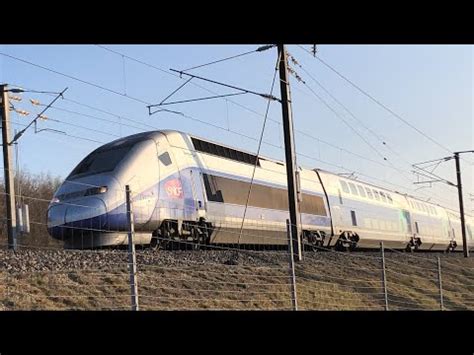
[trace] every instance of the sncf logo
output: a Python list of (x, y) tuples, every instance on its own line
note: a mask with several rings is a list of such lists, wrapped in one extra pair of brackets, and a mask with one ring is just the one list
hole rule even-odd
[(165, 184), (165, 190), (168, 196), (172, 198), (183, 198), (183, 194), (182, 187), (181, 183), (179, 179), (174, 179), (167, 181)]

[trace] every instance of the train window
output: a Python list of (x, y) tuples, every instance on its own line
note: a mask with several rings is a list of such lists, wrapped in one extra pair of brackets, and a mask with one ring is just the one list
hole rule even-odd
[(205, 141), (192, 137), (191, 139), (193, 143), (195, 150), (198, 151), (230, 159), (244, 163), (260, 166), (259, 158), (255, 155), (247, 153)]
[(342, 189), (345, 193), (350, 193), (349, 191), (349, 187), (348, 189), (347, 183), (341, 180), (340, 181), (340, 182)]
[(367, 193), (367, 196), (371, 199), (373, 199), (374, 198), (372, 192), (372, 190), (371, 189), (366, 187), (365, 189)]
[(419, 226), (417, 220), (415, 223), (415, 229), (417, 234), (421, 233), (419, 231)]
[(379, 202), (380, 199), (378, 191), (374, 190), (373, 191), (376, 201), (377, 199)]
[(170, 156), (168, 152), (165, 152), (158, 157), (160, 161), (163, 165), (167, 166), (171, 164), (172, 164), (172, 162)]
[(358, 190), (360, 195), (361, 196), (365, 198), (366, 196), (366, 194), (363, 187), (361, 185), (357, 185)]
[(223, 195), (222, 197), (222, 192), (217, 185), (216, 177), (205, 174), (203, 174), (203, 179), (206, 191), (207, 197), (209, 201), (218, 202), (224, 202)]
[[(326, 216), (326, 213), (324, 203), (322, 197), (314, 195), (307, 194), (303, 194), (303, 199), (301, 203), (300, 204), (300, 212), (303, 213)], [(287, 194), (286, 190), (282, 190), (286, 194)]]
[(103, 147), (98, 149), (91, 153), (85, 158), (79, 164), (71, 173), (68, 177), (68, 179), (94, 174), (97, 174), (114, 170), (119, 163), (137, 142), (133, 141), (130, 143), (117, 145), (112, 148), (108, 147)]
[(349, 182), (348, 184), (350, 188), (351, 193), (355, 195), (359, 195), (358, 194), (357, 190), (354, 184)]
[(339, 201), (342, 206), (343, 202), (340, 189), (338, 189), (338, 193)]
[(390, 194), (386, 194), (388, 200), (390, 204), (393, 204), (393, 202), (392, 198)]
[(380, 191), (380, 193), (379, 191), (382, 201), (386, 203), (387, 202), (386, 197), (384, 193)]
[[(226, 203), (240, 205), (245, 205), (247, 202), (248, 191), (250, 190), (250, 185), (248, 182), (231, 179), (213, 175), (203, 174), (203, 178), (207, 196), (209, 201)], [(248, 202), (248, 206), (288, 211), (288, 199), (287, 190), (258, 184), (253, 184)], [(322, 196), (307, 194), (303, 193), (303, 199), (300, 205), (300, 212), (314, 215), (327, 216), (326, 210)]]
[(356, 215), (355, 211), (352, 211), (351, 209), (351, 214), (352, 224), (353, 226), (357, 226), (357, 222)]

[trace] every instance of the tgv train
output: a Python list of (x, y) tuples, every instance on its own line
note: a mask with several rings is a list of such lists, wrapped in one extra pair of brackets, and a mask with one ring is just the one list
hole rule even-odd
[[(289, 217), (285, 167), (283, 163), (176, 131), (164, 130), (131, 135), (101, 146), (79, 163), (56, 192), (48, 208), (48, 229), (51, 236), (64, 241), (67, 248), (88, 248), (128, 244), (127, 232), (128, 228), (125, 195), (125, 185), (130, 186), (136, 244), (148, 244), (155, 248), (167, 240), (201, 244), (287, 245), (286, 221)], [(318, 169), (313, 170), (298, 168), (300, 223), (304, 244), (315, 247), (335, 247), (339, 249), (376, 248), (382, 240), (387, 247), (429, 250), (455, 250), (462, 242), (459, 213), (403, 194)], [(473, 244), (474, 218), (466, 215), (468, 243)]]

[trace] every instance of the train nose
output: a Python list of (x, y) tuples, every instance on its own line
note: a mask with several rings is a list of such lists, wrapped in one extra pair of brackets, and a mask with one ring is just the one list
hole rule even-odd
[(48, 229), (51, 236), (58, 239), (62, 239), (74, 234), (74, 231), (81, 230), (87, 230), (99, 232), (104, 230), (107, 225), (107, 211), (105, 202), (101, 199), (96, 197), (88, 197), (80, 200), (76, 202), (52, 204), (48, 210)]

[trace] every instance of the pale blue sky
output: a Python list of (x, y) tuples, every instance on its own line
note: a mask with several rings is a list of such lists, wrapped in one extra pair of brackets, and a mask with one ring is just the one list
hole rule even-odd
[[(355, 89), (299, 47), (289, 44), (288, 49), (301, 65), (354, 114), (361, 121), (385, 141), (391, 150), (387, 149), (333, 100), (300, 68), (294, 67), (307, 84), (319, 95), (390, 162), (386, 162), (312, 94), (307, 87), (292, 78), (291, 85), (297, 146), (299, 164), (306, 167), (317, 167), (336, 172), (356, 171), (358, 179), (380, 184), (399, 191), (408, 192), (457, 208), (456, 189), (442, 184), (417, 190), (409, 164), (443, 157), (450, 154), (409, 128)], [(473, 104), (473, 46), (443, 46), (319, 45), (318, 56), (415, 126), (453, 151), (474, 149)], [(39, 123), (39, 127), (61, 130), (70, 134), (103, 142), (107, 142), (122, 136), (156, 128), (177, 129), (256, 152), (258, 142), (230, 133), (227, 129), (258, 138), (267, 101), (254, 95), (235, 96), (231, 100), (258, 112), (260, 116), (222, 99), (170, 106), (192, 117), (225, 128), (221, 130), (175, 114), (160, 113), (150, 117), (144, 104), (84, 84), (0, 55), (0, 81), (38, 90), (60, 91), (67, 86), (66, 98), (90, 105), (138, 121), (133, 123), (62, 100), (57, 101), (57, 107), (117, 122), (111, 123), (53, 109), (47, 112), (48, 117), (66, 122), (71, 125), (51, 121)], [(183, 82), (178, 78), (127, 59), (96, 46), (72, 46), (2, 45), (0, 52), (8, 54), (152, 103), (159, 102)], [(20, 167), (34, 173), (45, 172), (65, 177), (82, 158), (100, 144), (49, 132), (35, 133), (32, 129), (20, 139)], [(106, 46), (168, 71), (169, 68), (183, 69), (228, 56), (255, 49), (255, 45), (224, 45), (218, 46), (182, 45), (122, 46)], [(276, 59), (276, 48), (194, 70), (193, 73), (261, 92), (269, 92)], [(473, 171), (474, 153), (462, 161), (466, 194), (473, 192)], [(264, 140), (278, 146), (282, 145), (281, 126), (272, 121), (267, 124)], [(304, 136), (301, 131), (385, 165), (392, 164), (404, 172), (403, 176), (396, 170), (363, 159)], [(174, 100), (205, 96), (209, 93), (192, 85), (188, 85), (174, 96)], [(24, 94), (24, 101), (15, 105), (34, 113), (34, 109), (26, 99), (35, 98), (46, 104), (53, 97), (37, 94)], [(436, 172), (454, 181), (454, 161), (441, 164)], [(262, 153), (277, 159), (284, 159), (283, 149), (263, 144)], [(270, 105), (270, 118), (275, 121), (282, 121), (278, 102)], [(198, 81), (195, 82), (219, 93), (227, 93), (233, 90)], [(13, 114), (12, 121), (28, 123), (33, 116), (23, 117)], [(474, 207), (467, 195), (465, 202), (469, 211)], [(127, 127), (119, 122), (138, 126), (142, 129)], [(274, 95), (280, 97), (277, 84)], [(314, 157), (317, 161), (303, 156)]]

